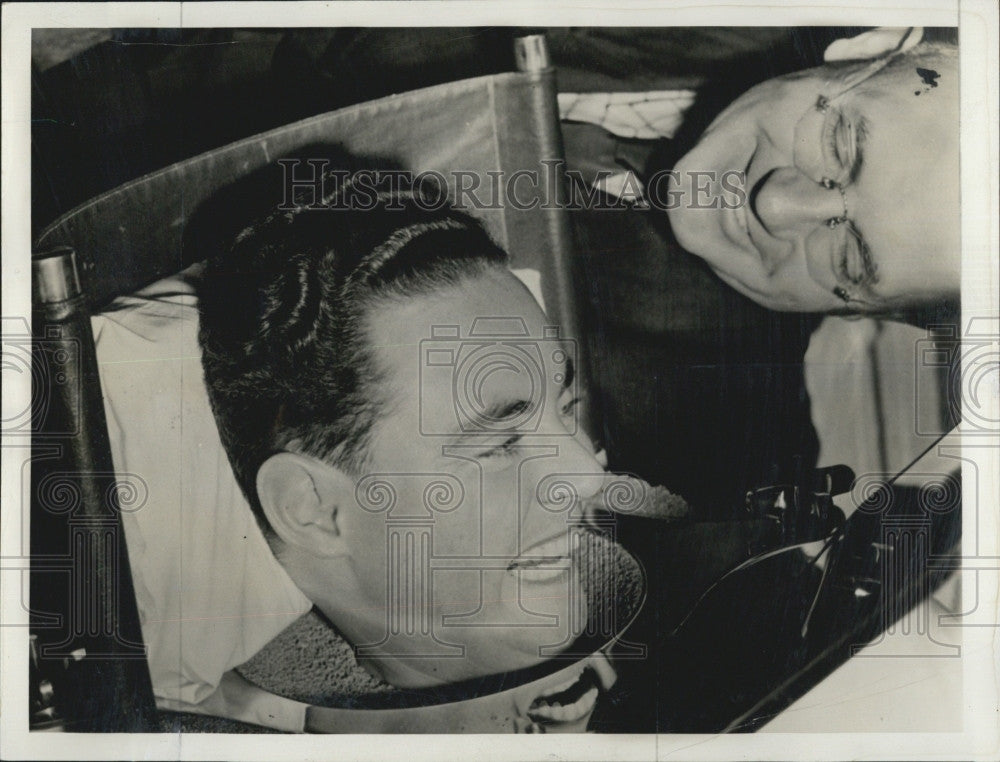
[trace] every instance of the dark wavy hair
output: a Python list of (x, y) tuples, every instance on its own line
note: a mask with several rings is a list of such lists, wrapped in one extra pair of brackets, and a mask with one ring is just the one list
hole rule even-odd
[(237, 479), (266, 534), (271, 534), (256, 492), (256, 472), (271, 454), (291, 447), (357, 474), (365, 467), (370, 429), (385, 402), (380, 392), (380, 370), (364, 326), (371, 311), (390, 308), (393, 301), (442, 289), (506, 264), (507, 256), (473, 218), (435, 203), (436, 194), (411, 187), (377, 194), (376, 203), (353, 209), (324, 198), (328, 205), (298, 206), (288, 212), (277, 208), (249, 223), (208, 260), (199, 292), (200, 340), (206, 386), (221, 438)]

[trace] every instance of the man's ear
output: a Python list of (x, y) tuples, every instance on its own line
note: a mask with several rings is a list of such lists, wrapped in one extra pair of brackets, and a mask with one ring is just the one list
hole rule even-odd
[(304, 550), (315, 556), (332, 557), (343, 555), (345, 551), (345, 542), (340, 529), (342, 512), (354, 497), (355, 482), (340, 469), (312, 457), (288, 452), (281, 452), (270, 457), (258, 470), (256, 481), (258, 496), (269, 524), (284, 543)]
[(922, 39), (923, 27), (881, 27), (860, 34), (854, 37), (835, 40), (824, 50), (824, 62), (872, 59), (894, 52), (903, 52), (913, 47)]

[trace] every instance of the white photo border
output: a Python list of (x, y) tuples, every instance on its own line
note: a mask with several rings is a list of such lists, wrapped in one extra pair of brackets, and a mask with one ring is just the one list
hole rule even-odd
[[(808, 3), (780, 0), (696, 4), (570, 0), (549, 4), (519, 0), (508, 2), (387, 1), (383, 2), (13, 3), (3, 5), (2, 246), (2, 314), (30, 316), (30, 47), (32, 27), (210, 27), (503, 25), (644, 26), (757, 26), (761, 25), (958, 26), (960, 31), (963, 273), (963, 326), (974, 316), (985, 320), (999, 334), (998, 285), (1000, 278), (998, 163), (998, 11), (995, 0), (912, 0), (903, 7), (891, 0), (842, 0)], [(405, 752), (408, 759), (595, 759), (994, 759), (1000, 757), (997, 711), (1000, 680), (996, 658), (998, 628), (967, 628), (964, 639), (964, 728), (962, 733), (822, 734), (505, 736), (501, 744), (493, 736), (296, 736), (204, 734), (97, 734), (28, 733), (26, 615), (18, 604), (22, 574), (16, 570), (23, 535), (17, 474), (25, 445), (3, 438), (1, 599), (4, 626), (0, 626), (0, 735), (6, 759), (324, 759), (381, 760)], [(993, 557), (993, 567), (1000, 567), (997, 511), (1000, 471), (1000, 443), (970, 464), (988, 483), (977, 507), (981, 557)], [(30, 379), (4, 375), (4, 408), (30, 398)], [(993, 589), (979, 589), (979, 604), (997, 605), (996, 575), (986, 581)], [(990, 400), (992, 420), (998, 420), (996, 395)], [(965, 590), (966, 610), (976, 603)], [(976, 496), (965, 495), (970, 508)]]

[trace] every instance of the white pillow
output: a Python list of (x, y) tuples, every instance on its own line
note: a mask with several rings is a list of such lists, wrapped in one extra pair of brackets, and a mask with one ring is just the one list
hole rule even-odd
[(194, 286), (201, 269), (198, 265), (132, 295), (117, 299), (107, 311), (92, 318), (113, 459), (116, 470), (137, 489), (139, 507), (122, 513), (143, 634), (157, 702), (172, 708), (200, 703), (215, 691), (224, 672), (246, 661), (312, 606), (271, 553), (232, 472), (218, 433), (205, 389), (197, 339), (198, 315)]

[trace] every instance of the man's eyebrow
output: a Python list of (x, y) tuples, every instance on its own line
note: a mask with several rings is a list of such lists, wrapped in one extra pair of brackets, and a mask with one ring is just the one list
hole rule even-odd
[(567, 352), (567, 359), (565, 363), (565, 369), (563, 375), (563, 380), (560, 388), (564, 390), (570, 387), (575, 376), (575, 367), (573, 362)]
[(502, 424), (505, 420), (515, 420), (535, 406), (530, 400), (522, 399), (507, 399), (494, 401), (481, 410), (477, 411), (474, 419), (461, 426), (459, 430), (455, 432), (462, 439), (469, 437), (477, 438), (485, 434), (497, 435), (505, 433)]
[[(515, 419), (537, 406), (541, 402), (524, 399), (495, 400), (477, 414), (480, 420), (490, 425), (480, 430), (469, 431), (466, 426), (456, 433), (460, 435), (480, 435), (486, 433), (501, 434), (503, 429), (496, 429), (492, 427), (509, 419)], [(562, 375), (561, 390), (570, 388), (575, 377), (575, 366), (571, 357), (563, 350), (567, 357)]]
[(869, 124), (866, 118), (861, 115), (857, 115), (855, 119), (855, 158), (849, 174), (849, 181), (853, 183), (857, 180), (863, 166), (865, 145), (869, 134)]
[(490, 404), (484, 411), (482, 415), (487, 420), (497, 422), (517, 417), (534, 406), (530, 400), (521, 399), (517, 400), (498, 401)]
[(848, 224), (852, 235), (854, 235), (859, 246), (860, 254), (863, 268), (865, 272), (864, 285), (869, 286), (878, 282), (878, 268), (870, 248), (865, 239), (863, 234), (854, 221), (850, 221)]

